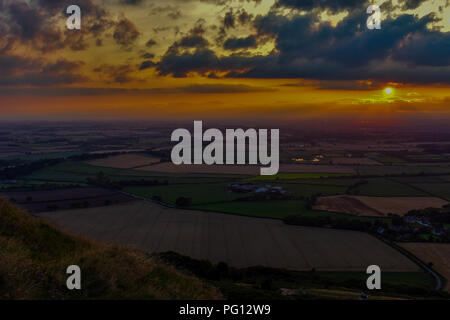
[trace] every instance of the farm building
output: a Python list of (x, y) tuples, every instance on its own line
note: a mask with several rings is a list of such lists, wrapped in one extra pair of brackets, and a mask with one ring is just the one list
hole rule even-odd
[(282, 194), (286, 194), (286, 192), (282, 187), (278, 186), (265, 185), (265, 186), (258, 185), (252, 184), (234, 184), (230, 185), (230, 187), (231, 192), (250, 193), (265, 193)]

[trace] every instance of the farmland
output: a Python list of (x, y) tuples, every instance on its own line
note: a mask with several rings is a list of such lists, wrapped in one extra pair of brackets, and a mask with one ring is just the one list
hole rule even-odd
[(128, 169), (145, 166), (150, 164), (157, 163), (161, 160), (160, 159), (143, 155), (137, 154), (126, 154), (122, 155), (117, 155), (99, 159), (88, 161), (87, 163), (93, 166)]
[(357, 195), (372, 196), (377, 196), (381, 197), (385, 196), (398, 197), (419, 197), (428, 196), (429, 194), (424, 192), (417, 189), (412, 186), (398, 182), (392, 179), (386, 178), (372, 178), (370, 179), (365, 179), (363, 183), (356, 187), (352, 189), (352, 193)]
[(383, 216), (391, 213), (401, 215), (405, 215), (408, 211), (416, 209), (425, 209), (431, 207), (439, 208), (449, 203), (448, 202), (438, 198), (428, 197), (378, 197), (356, 196), (333, 196), (329, 197), (323, 197), (319, 198), (315, 206), (315, 209), (359, 215), (368, 216)]
[[(288, 135), (291, 142), (284, 144), (281, 140), (280, 171), (276, 176), (260, 176), (260, 165), (186, 165), (176, 166), (169, 162), (171, 146), (165, 134), (171, 132), (165, 127), (163, 133), (144, 127), (137, 129), (133, 127), (125, 130), (62, 130), (62, 136), (52, 139), (53, 133), (37, 139), (30, 133), (28, 142), (16, 136), (11, 146), (4, 144), (6, 153), (18, 153), (21, 164), (56, 158), (27, 170), (17, 169), (16, 175), (4, 175), (0, 183), (2, 196), (33, 214), (44, 217), (68, 231), (97, 240), (132, 246), (154, 253), (172, 250), (195, 259), (207, 259), (214, 263), (224, 261), (238, 268), (260, 266), (278, 269), (256, 276), (258, 283), (283, 273), (277, 281), (279, 286), (287, 286), (283, 271), (292, 270), (303, 273), (292, 276), (293, 290), (314, 278), (331, 285), (329, 289), (318, 288), (317, 295), (339, 297), (343, 291), (330, 289), (339, 283), (344, 288), (349, 282), (358, 288), (366, 277), (364, 268), (371, 263), (381, 265), (385, 279), (398, 288), (410, 285), (429, 289), (430, 279), (417, 266), (396, 250), (380, 241), (376, 237), (393, 242), (448, 241), (447, 209), (416, 210), (447, 205), (450, 198), (450, 165), (446, 156), (434, 151), (428, 156), (417, 143), (394, 140), (353, 141), (347, 138), (302, 135), (306, 142), (298, 142), (295, 134)], [(0, 160), (1, 169), (19, 167), (13, 158), (4, 158)], [(438, 255), (446, 250), (438, 247), (430, 251)], [(238, 296), (246, 292), (241, 289), (233, 292)], [(254, 280), (250, 277), (246, 286)], [(311, 277), (313, 269), (318, 271)]]
[(179, 183), (207, 182), (228, 181), (237, 177), (234, 175), (208, 174), (175, 174), (156, 172), (139, 171), (134, 169), (120, 168), (101, 167), (90, 165), (86, 163), (74, 161), (68, 161), (42, 169), (24, 177), (24, 179), (31, 181), (84, 182), (89, 178), (95, 178), (98, 173), (102, 172), (114, 181), (125, 180), (158, 179), (170, 182)]
[[(443, 276), (448, 280), (450, 280), (450, 244), (428, 243), (404, 243), (400, 245), (407, 250), (411, 252), (427, 264), (431, 262), (434, 268)], [(447, 281), (445, 288), (446, 292), (450, 292), (450, 282)]]
[(175, 251), (197, 259), (207, 259), (213, 262), (224, 261), (235, 267), (262, 266), (292, 270), (305, 271), (314, 268), (319, 271), (362, 271), (370, 264), (379, 264), (384, 271), (405, 272), (418, 272), (419, 268), (404, 256), (377, 239), (367, 234), (358, 232), (305, 227), (289, 226), (279, 221), (173, 209), (141, 201), (105, 208), (92, 208), (39, 214), (69, 231), (98, 240), (135, 246), (149, 252)]
[(281, 186), (288, 192), (295, 197), (308, 197), (316, 195), (325, 195), (346, 194), (347, 186), (324, 185), (318, 184), (312, 184), (290, 183), (275, 183), (275, 185)]
[(99, 188), (61, 188), (61, 189), (45, 191), (24, 191), (6, 192), (0, 195), (6, 198), (10, 201), (31, 212), (40, 212), (93, 206), (94, 207), (116, 204), (130, 201), (133, 199), (117, 192)]
[(413, 183), (412, 185), (418, 189), (419, 189), (439, 197), (446, 200), (450, 201), (450, 183), (446, 182), (448, 183)]
[(290, 215), (299, 214), (305, 210), (305, 201), (234, 201), (232, 202), (227, 202), (208, 204), (194, 206), (195, 209), (204, 210), (208, 210), (226, 213), (266, 218), (282, 219)]

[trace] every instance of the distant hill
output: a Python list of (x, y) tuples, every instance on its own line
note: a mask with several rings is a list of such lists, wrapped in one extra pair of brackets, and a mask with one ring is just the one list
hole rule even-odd
[[(121, 247), (100, 244), (67, 234), (19, 209), (6, 201), (0, 199), (0, 299), (131, 299), (220, 299), (221, 295), (217, 289), (204, 281), (176, 270), (172, 267), (140, 251)], [(82, 273), (82, 290), (68, 290), (66, 286), (67, 275), (66, 268), (70, 265), (79, 265)]]

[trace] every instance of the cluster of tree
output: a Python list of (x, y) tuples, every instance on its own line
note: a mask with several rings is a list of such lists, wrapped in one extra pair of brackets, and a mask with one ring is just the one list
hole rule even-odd
[[(236, 268), (228, 265), (224, 262), (214, 264), (207, 260), (198, 260), (173, 252), (158, 253), (159, 258), (178, 269), (187, 271), (200, 278), (212, 281), (220, 288), (222, 293), (229, 299), (287, 299), (280, 292), (280, 288), (292, 287), (297, 288), (342, 288), (358, 290), (366, 286), (366, 275), (363, 273), (350, 278), (330, 277), (322, 274), (313, 268), (309, 271), (301, 272), (263, 267)], [(382, 292), (410, 295), (422, 297), (448, 297), (449, 295), (444, 293), (436, 292), (431, 289), (424, 286), (413, 285), (406, 285), (402, 283), (386, 280), (383, 285)], [(302, 290), (298, 293), (301, 299), (303, 295), (308, 293), (308, 289)]]
[(94, 185), (105, 188), (110, 189), (121, 189), (128, 186), (149, 186), (164, 185), (168, 185), (169, 183), (167, 179), (162, 180), (152, 179), (144, 179), (144, 178), (136, 180), (119, 180), (115, 181), (106, 175), (103, 171), (99, 171), (94, 178), (88, 177), (86, 180), (88, 184)]
[[(438, 235), (432, 233), (433, 231), (443, 226), (443, 223), (433, 223), (432, 226), (419, 226), (411, 227), (401, 216), (390, 214), (391, 224), (379, 219), (372, 219), (342, 218), (336, 218), (328, 216), (316, 216), (294, 215), (289, 216), (284, 219), (285, 224), (308, 226), (321, 227), (352, 230), (380, 234), (386, 239), (393, 241), (442, 242), (446, 243), (450, 242), (450, 231), (443, 232)], [(435, 209), (426, 209), (426, 211), (433, 212), (434, 217), (443, 221), (447, 221), (449, 213), (445, 214), (436, 212)]]
[(432, 223), (446, 224), (450, 224), (450, 206), (446, 205), (448, 206), (446, 206), (442, 208), (430, 208), (419, 210), (413, 210), (407, 213), (406, 216), (414, 216), (420, 218), (425, 218)]
[(305, 197), (304, 200), (306, 200), (306, 204), (305, 206), (307, 210), (311, 210), (315, 204), (317, 200), (318, 199), (316, 198), (321, 196), (321, 194), (317, 194), (309, 197)]

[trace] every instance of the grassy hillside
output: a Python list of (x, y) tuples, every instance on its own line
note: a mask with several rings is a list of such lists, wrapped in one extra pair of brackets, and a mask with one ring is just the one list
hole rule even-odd
[[(65, 234), (41, 220), (33, 217), (5, 201), (0, 199), (0, 299), (192, 299), (219, 299), (221, 295), (216, 288), (197, 278), (185, 274), (162, 262), (139, 251), (120, 247), (103, 245)], [(66, 287), (66, 268), (70, 265), (79, 265), (82, 273), (82, 290), (69, 291)]]

